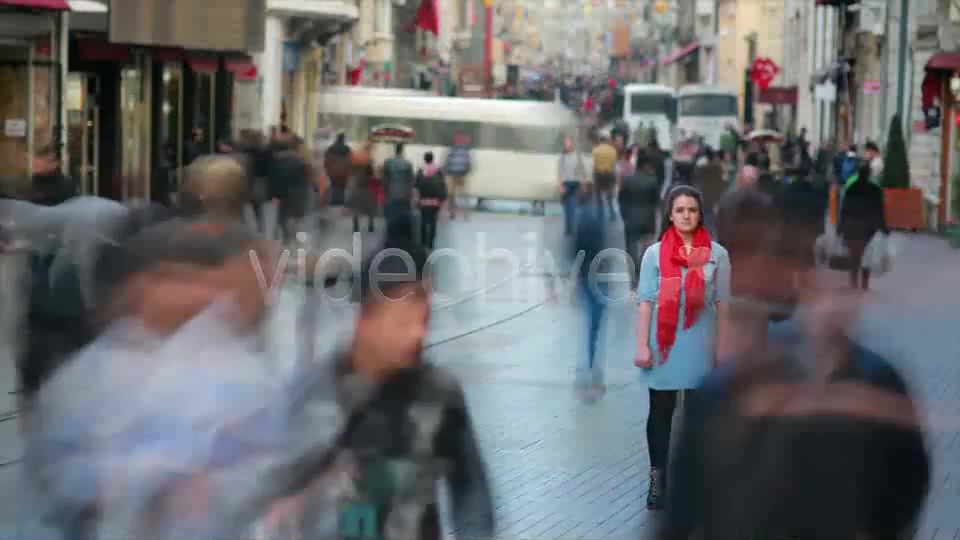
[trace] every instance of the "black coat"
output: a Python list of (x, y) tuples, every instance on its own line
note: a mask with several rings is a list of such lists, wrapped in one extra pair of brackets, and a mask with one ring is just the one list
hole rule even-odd
[(869, 241), (877, 231), (887, 232), (884, 207), (884, 194), (882, 188), (867, 179), (860, 179), (853, 183), (844, 193), (839, 218), (838, 231), (848, 244), (864, 243)]

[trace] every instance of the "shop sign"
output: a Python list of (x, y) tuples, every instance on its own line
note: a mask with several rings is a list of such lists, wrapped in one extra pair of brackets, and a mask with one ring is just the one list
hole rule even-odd
[(868, 80), (863, 82), (863, 95), (877, 95), (881, 93), (882, 85), (880, 81), (874, 80)]
[(194, 50), (259, 52), (263, 50), (265, 38), (266, 1), (261, 0), (125, 0), (110, 2), (108, 29), (108, 39), (112, 43), (162, 47), (177, 47)]
[(12, 138), (24, 138), (27, 134), (27, 123), (25, 119), (6, 119), (4, 123), (4, 136)]

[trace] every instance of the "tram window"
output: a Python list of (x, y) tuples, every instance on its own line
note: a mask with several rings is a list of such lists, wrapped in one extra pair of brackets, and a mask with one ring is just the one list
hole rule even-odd
[(467, 135), (473, 148), (540, 153), (559, 153), (562, 147), (562, 142), (565, 132), (561, 127), (539, 127), (503, 125), (475, 122), (432, 120), (409, 118), (381, 117), (352, 115), (326, 114), (321, 119), (321, 124), (346, 133), (349, 143), (365, 140), (373, 126), (388, 124), (398, 124), (414, 129), (414, 141), (418, 144), (433, 146), (449, 146), (456, 135)]

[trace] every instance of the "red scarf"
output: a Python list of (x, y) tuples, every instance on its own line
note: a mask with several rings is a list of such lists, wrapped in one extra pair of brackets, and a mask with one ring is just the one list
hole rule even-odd
[(711, 238), (705, 227), (699, 227), (694, 234), (691, 252), (686, 252), (682, 239), (676, 228), (671, 226), (661, 239), (660, 254), (660, 287), (658, 297), (657, 331), (656, 336), (661, 364), (665, 363), (676, 338), (678, 329), (681, 298), (681, 288), (682, 268), (688, 268), (682, 284), (685, 299), (684, 322), (683, 329), (687, 329), (695, 324), (705, 304), (705, 283), (703, 267), (711, 260)]

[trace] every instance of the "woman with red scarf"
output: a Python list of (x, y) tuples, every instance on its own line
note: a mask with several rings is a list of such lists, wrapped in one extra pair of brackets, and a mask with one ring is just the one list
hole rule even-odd
[(647, 500), (648, 509), (662, 509), (666, 487), (666, 474), (674, 412), (679, 392), (693, 390), (714, 365), (716, 347), (717, 323), (730, 295), (730, 262), (727, 250), (712, 240), (702, 221), (703, 202), (700, 192), (691, 186), (681, 185), (670, 190), (665, 205), (661, 240), (646, 250), (641, 262), (638, 291), (639, 309), (635, 365), (643, 370), (649, 389), (649, 413), (647, 423), (647, 437), (650, 461), (650, 488)]

